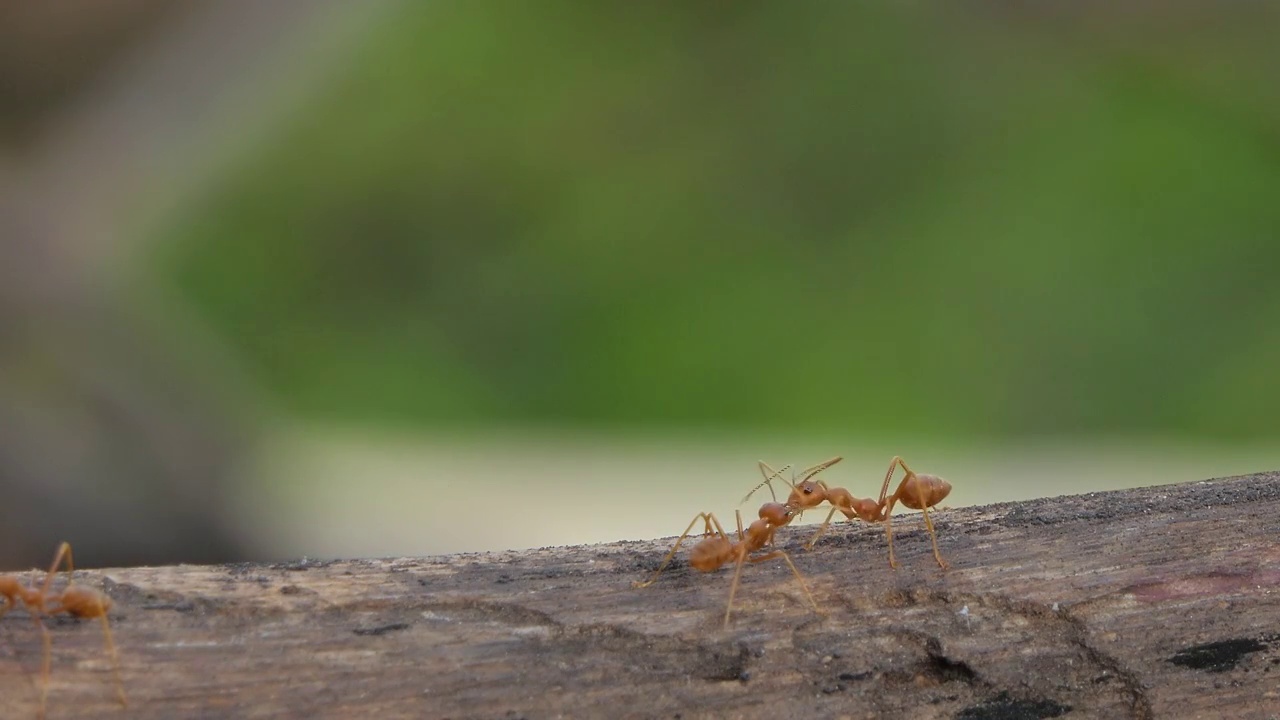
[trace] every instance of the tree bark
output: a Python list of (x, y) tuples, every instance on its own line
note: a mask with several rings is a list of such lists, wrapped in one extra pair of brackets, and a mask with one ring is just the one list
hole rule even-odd
[[(115, 602), (111, 616), (129, 702), (127, 712), (115, 700), (110, 663), (97, 621), (49, 621), (54, 647), (48, 718), (488, 718), (598, 717), (1211, 718), (1277, 718), (1280, 712), (1280, 472), (1200, 482), (934, 512), (946, 572), (936, 565), (918, 513), (894, 517), (898, 570), (888, 568), (883, 527), (842, 521), (810, 552), (801, 548), (813, 527), (785, 527), (776, 544), (789, 552), (823, 611), (815, 614), (782, 560), (744, 566), (729, 628), (721, 627), (733, 568), (705, 575), (687, 566), (684, 548), (654, 585), (636, 590), (672, 546), (672, 539), (423, 558), (141, 568), (76, 573), (76, 581), (105, 589)], [(0, 717), (35, 718), (41, 651), (39, 635), (19, 609), (0, 620)]]

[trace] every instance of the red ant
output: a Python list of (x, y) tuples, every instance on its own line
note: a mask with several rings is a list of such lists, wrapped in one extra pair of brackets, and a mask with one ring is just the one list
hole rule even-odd
[[(804, 546), (810, 550), (836, 511), (840, 510), (850, 519), (856, 516), (871, 522), (880, 520), (880, 505), (873, 500), (856, 498), (848, 490), (838, 487), (831, 487), (821, 480), (812, 480), (815, 475), (843, 460), (838, 456), (803, 470), (799, 477), (787, 482), (792, 488), (786, 504), (797, 509), (798, 514), (816, 507), (825, 501), (832, 505), (832, 510), (819, 533)], [(780, 471), (776, 471), (764, 461), (759, 461), (758, 465), (765, 480), (752, 489), (741, 501), (746, 502), (759, 488), (768, 486), (773, 495), (772, 480), (780, 478)]]
[[(696, 515), (649, 580), (633, 582), (633, 587), (640, 588), (650, 586), (670, 562), (680, 546), (700, 518), (704, 523), (703, 539), (690, 550), (689, 565), (702, 572), (711, 572), (731, 562), (735, 562), (735, 570), (724, 618), (724, 628), (728, 628), (733, 603), (744, 562), (757, 563), (781, 556), (787, 563), (816, 613), (821, 612), (797, 569), (786, 552), (779, 549), (762, 556), (749, 557), (750, 553), (758, 552), (771, 543), (776, 530), (790, 522), (795, 512), (793, 508), (787, 505), (772, 502), (763, 504), (759, 511), (759, 518), (744, 531), (740, 512), (736, 512), (738, 541), (734, 542), (725, 532), (714, 514), (705, 512)], [(712, 534), (712, 524), (716, 530)]]
[[(935, 557), (941, 569), (947, 569), (948, 565), (941, 557), (937, 544), (936, 535), (928, 510), (942, 502), (952, 490), (951, 484), (940, 476), (913, 472), (899, 456), (895, 456), (891, 462), (883, 482), (880, 499), (889, 547), (891, 568), (897, 566), (893, 556), (891, 525), (891, 515), (894, 505), (899, 502), (908, 508), (921, 510), (931, 541)], [(901, 466), (904, 472), (904, 477), (892, 495), (885, 496), (897, 466)]]
[[(42, 620), (42, 616), (64, 612), (79, 618), (101, 618), (106, 646), (111, 656), (119, 702), (127, 708), (127, 702), (120, 677), (119, 662), (106, 613), (111, 607), (111, 599), (96, 589), (71, 583), (73, 568), (71, 545), (64, 541), (58, 549), (41, 588), (23, 585), (16, 575), (0, 575), (0, 618), (15, 607), (20, 600), (43, 635), (43, 657), (38, 718), (44, 719), (51, 662), (51, 641), (49, 633)], [(53, 580), (65, 557), (68, 585), (59, 593), (50, 593)]]
[[(931, 539), (935, 558), (941, 568), (945, 569), (949, 566), (941, 557), (937, 544), (935, 531), (927, 509), (935, 506), (948, 496), (952, 488), (949, 482), (940, 477), (912, 471), (900, 457), (894, 456), (883, 483), (879, 501), (856, 498), (844, 488), (828, 487), (822, 480), (812, 481), (814, 475), (839, 461), (838, 457), (807, 469), (796, 482), (791, 482), (792, 490), (786, 504), (801, 511), (813, 508), (827, 500), (833, 507), (819, 529), (806, 545), (806, 549), (811, 549), (827, 528), (836, 511), (841, 511), (850, 521), (857, 517), (868, 522), (885, 522), (891, 568), (897, 568), (892, 542), (891, 515), (894, 505), (899, 502), (908, 508), (921, 510)], [(759, 465), (766, 479), (748, 494), (746, 499), (762, 486), (769, 485), (772, 494), (771, 480), (779, 475), (762, 460)], [(904, 470), (905, 476), (893, 494), (888, 496), (888, 487), (898, 466)]]

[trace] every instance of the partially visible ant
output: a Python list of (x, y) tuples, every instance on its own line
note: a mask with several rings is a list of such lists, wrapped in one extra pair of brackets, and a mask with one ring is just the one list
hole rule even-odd
[(777, 529), (789, 523), (796, 511), (788, 505), (772, 502), (763, 504), (759, 511), (759, 518), (750, 524), (744, 533), (740, 510), (736, 511), (738, 542), (733, 541), (723, 529), (714, 514), (705, 512), (696, 515), (649, 580), (633, 582), (633, 587), (640, 588), (652, 585), (672, 559), (682, 543), (699, 519), (704, 522), (703, 538), (690, 550), (689, 565), (702, 572), (711, 572), (731, 562), (736, 563), (724, 619), (724, 628), (728, 628), (735, 596), (744, 562), (756, 563), (766, 561), (780, 556), (785, 560), (815, 612), (822, 613), (799, 572), (786, 552), (778, 549), (758, 557), (750, 557), (751, 553), (760, 551), (770, 544)]
[[(43, 657), (39, 703), (37, 717), (44, 720), (51, 662), (51, 639), (42, 617), (64, 612), (79, 618), (101, 618), (106, 646), (112, 660), (118, 699), (122, 706), (128, 706), (120, 676), (119, 662), (106, 613), (111, 607), (111, 599), (96, 589), (71, 583), (73, 564), (70, 543), (62, 542), (41, 587), (37, 589), (34, 585), (24, 585), (16, 575), (0, 575), (0, 618), (22, 602), (43, 636)], [(59, 593), (50, 593), (51, 585), (65, 557), (68, 585)]]
[[(801, 512), (815, 507), (826, 501), (832, 505), (832, 509), (818, 530), (805, 546), (808, 551), (825, 532), (835, 512), (839, 511), (851, 521), (856, 517), (868, 522), (885, 522), (890, 566), (896, 569), (898, 565), (894, 555), (892, 540), (891, 515), (894, 505), (899, 502), (909, 508), (921, 510), (932, 542), (935, 559), (943, 570), (949, 566), (941, 557), (937, 544), (935, 531), (927, 510), (935, 506), (948, 496), (952, 488), (949, 482), (940, 477), (912, 471), (900, 457), (894, 456), (884, 480), (878, 501), (857, 498), (844, 488), (826, 486), (826, 482), (812, 479), (814, 475), (839, 461), (839, 456), (808, 469), (795, 481), (790, 483), (792, 490), (786, 503)], [(761, 460), (759, 464), (765, 478), (744, 500), (761, 487), (767, 485), (773, 493), (771, 481), (780, 475)], [(888, 487), (898, 466), (904, 470), (905, 476), (893, 494), (888, 496)]]

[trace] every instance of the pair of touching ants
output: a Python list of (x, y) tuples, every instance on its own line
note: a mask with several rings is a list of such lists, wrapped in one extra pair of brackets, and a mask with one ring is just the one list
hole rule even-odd
[[(891, 514), (895, 505), (899, 503), (908, 508), (922, 511), (926, 527), (930, 535), (935, 559), (942, 569), (949, 567), (941, 556), (928, 510), (946, 498), (952, 489), (950, 483), (939, 476), (912, 471), (900, 457), (894, 456), (885, 477), (878, 500), (857, 498), (844, 488), (828, 486), (824, 481), (814, 479), (816, 474), (842, 460), (837, 457), (814, 466), (804, 471), (796, 481), (790, 483), (791, 491), (786, 504), (801, 513), (827, 502), (831, 505), (831, 510), (818, 530), (804, 547), (809, 551), (826, 531), (835, 513), (839, 510), (850, 521), (859, 518), (866, 522), (885, 522), (890, 568), (897, 568), (892, 539)], [(743, 503), (762, 487), (768, 486), (773, 495), (772, 481), (780, 475), (762, 461), (758, 464), (765, 479), (743, 498)], [(898, 467), (904, 471), (904, 477), (892, 495), (888, 494), (888, 488)]]
[[(42, 617), (65, 613), (78, 618), (97, 618), (101, 620), (106, 647), (111, 657), (118, 699), (122, 706), (128, 706), (120, 676), (119, 663), (107, 616), (111, 603), (110, 598), (96, 589), (72, 583), (73, 562), (70, 543), (62, 542), (41, 586), (37, 587), (33, 583), (24, 585), (17, 575), (0, 575), (0, 618), (22, 603), (41, 634), (43, 643), (43, 656), (37, 718), (44, 719), (51, 664), (51, 639)], [(53, 592), (51, 588), (59, 568), (65, 562), (68, 582), (61, 592)]]
[[(744, 562), (756, 563), (780, 557), (786, 561), (815, 612), (821, 612), (787, 552), (777, 548), (761, 556), (751, 556), (772, 545), (775, 533), (806, 510), (815, 509), (824, 502), (830, 503), (831, 510), (819, 529), (804, 547), (810, 551), (827, 529), (837, 510), (851, 521), (858, 518), (868, 522), (885, 522), (890, 568), (897, 568), (892, 541), (891, 514), (896, 504), (922, 511), (937, 562), (942, 569), (948, 568), (939, 551), (935, 533), (928, 511), (949, 495), (952, 485), (939, 476), (913, 472), (900, 457), (894, 457), (885, 476), (878, 500), (856, 498), (845, 488), (831, 487), (815, 477), (843, 459), (838, 456), (803, 470), (799, 477), (788, 482), (782, 475), (790, 466), (775, 470), (762, 460), (758, 464), (764, 480), (741, 500), (745, 503), (759, 489), (767, 486), (774, 500), (760, 506), (757, 518), (744, 533), (740, 510), (737, 514), (737, 541), (732, 540), (712, 513), (698, 513), (677, 540), (675, 545), (648, 581), (632, 583), (636, 587), (645, 587), (655, 582), (699, 520), (704, 522), (703, 538), (690, 551), (689, 565), (700, 571), (709, 573), (733, 561), (735, 568), (724, 619), (724, 627), (728, 627), (732, 608)], [(789, 484), (791, 491), (785, 503), (779, 503), (771, 482), (779, 479)], [(887, 492), (895, 473), (900, 466), (905, 475), (892, 495)]]

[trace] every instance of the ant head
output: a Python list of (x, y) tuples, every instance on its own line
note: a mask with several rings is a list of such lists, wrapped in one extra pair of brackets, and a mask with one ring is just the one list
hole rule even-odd
[(825, 486), (817, 481), (807, 480), (796, 485), (792, 495), (799, 501), (798, 504), (803, 507), (809, 507), (823, 502), (827, 496), (827, 491)]
[(759, 510), (759, 518), (764, 520), (773, 526), (781, 526), (789, 523), (794, 514), (793, 508), (789, 505), (773, 502), (763, 504)]

